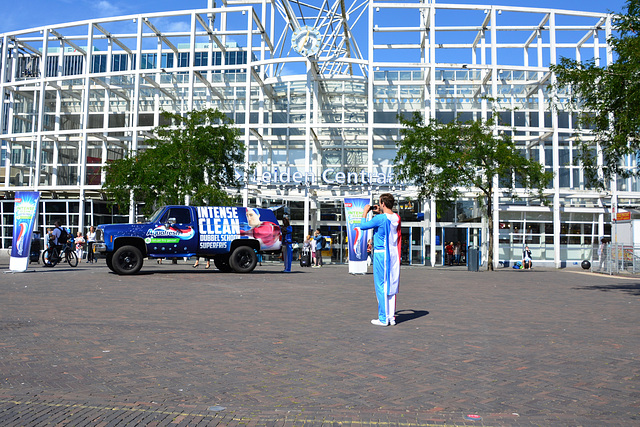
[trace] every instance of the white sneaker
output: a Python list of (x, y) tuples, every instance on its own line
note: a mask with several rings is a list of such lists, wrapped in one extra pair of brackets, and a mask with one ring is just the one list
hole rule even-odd
[(371, 319), (371, 324), (378, 326), (388, 326), (387, 323), (384, 323), (382, 322), (378, 319), (373, 319), (372, 321)]
[(390, 319), (390, 326), (395, 326), (396, 324), (396, 323), (395, 319)]

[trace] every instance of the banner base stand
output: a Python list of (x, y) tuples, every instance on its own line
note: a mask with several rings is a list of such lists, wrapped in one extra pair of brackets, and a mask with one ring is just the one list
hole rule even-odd
[(368, 267), (366, 259), (365, 261), (349, 261), (349, 273), (352, 274), (366, 274)]
[(26, 273), (34, 273), (37, 271), (34, 269), (26, 270), (5, 270), (4, 269), (3, 274), (7, 274)]
[(12, 272), (24, 272), (28, 270), (29, 264), (30, 262), (29, 257), (15, 257), (11, 256), (10, 259), (9, 270)]

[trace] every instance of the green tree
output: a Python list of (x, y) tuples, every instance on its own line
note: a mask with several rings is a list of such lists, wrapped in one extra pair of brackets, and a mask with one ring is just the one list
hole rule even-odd
[(105, 182), (103, 189), (107, 195), (117, 203), (120, 208), (125, 209), (129, 208), (131, 191), (136, 202), (144, 202), (143, 214), (149, 214), (159, 206), (169, 204), (184, 204), (185, 196), (189, 196), (192, 204), (227, 204), (231, 201), (226, 189), (237, 188), (241, 185), (236, 177), (236, 171), (242, 172), (244, 159), (244, 145), (239, 138), (239, 130), (232, 127), (232, 120), (217, 110), (207, 109), (189, 112), (185, 116), (167, 112), (160, 113), (172, 124), (157, 127), (154, 132), (156, 137), (147, 139), (145, 143), (151, 148), (135, 153), (129, 157), (117, 160), (107, 166)]
[[(624, 177), (640, 174), (638, 170), (630, 171), (624, 168), (624, 158), (629, 155), (636, 156), (640, 149), (640, 0), (629, 0), (626, 5), (626, 14), (613, 16), (613, 24), (617, 29), (617, 33), (608, 38), (616, 60), (607, 67), (597, 66), (594, 59), (584, 62), (580, 62), (566, 58), (561, 58), (560, 63), (550, 67), (557, 77), (557, 87), (570, 87), (571, 93), (570, 105), (575, 109), (586, 111), (580, 116), (579, 123), (584, 129), (590, 129), (595, 141), (580, 139), (580, 157), (589, 183), (597, 188), (606, 188), (607, 180), (617, 175)], [(599, 144), (603, 158), (602, 169), (598, 166), (596, 146), (594, 142)]]
[(510, 136), (505, 133), (494, 135), (492, 119), (487, 122), (477, 121), (466, 122), (452, 121), (446, 124), (435, 121), (425, 124), (421, 115), (416, 112), (411, 120), (400, 117), (402, 138), (398, 143), (398, 150), (395, 160), (398, 179), (413, 183), (419, 188), (419, 198), (433, 197), (440, 202), (451, 203), (461, 196), (463, 189), (479, 191), (479, 198), (485, 210), (489, 228), (488, 269), (493, 271), (493, 203), (494, 177), (499, 177), (501, 187), (512, 193), (517, 188), (536, 189), (539, 197), (552, 178), (552, 174), (544, 171), (543, 167), (539, 162), (525, 158), (518, 150)]

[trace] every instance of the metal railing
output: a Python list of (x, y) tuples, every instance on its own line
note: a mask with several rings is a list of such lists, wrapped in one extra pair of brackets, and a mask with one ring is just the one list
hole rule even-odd
[(603, 246), (597, 245), (594, 246), (593, 257), (590, 270), (593, 272), (598, 272), (612, 275), (621, 274), (640, 274), (640, 245), (607, 243)]

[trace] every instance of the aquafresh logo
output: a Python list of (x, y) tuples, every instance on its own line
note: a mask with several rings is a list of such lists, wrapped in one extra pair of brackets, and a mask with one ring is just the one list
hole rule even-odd
[(147, 235), (154, 237), (176, 237), (182, 240), (188, 240), (194, 237), (196, 231), (190, 226), (184, 229), (173, 226), (168, 227), (164, 225), (160, 225), (152, 229), (147, 230)]

